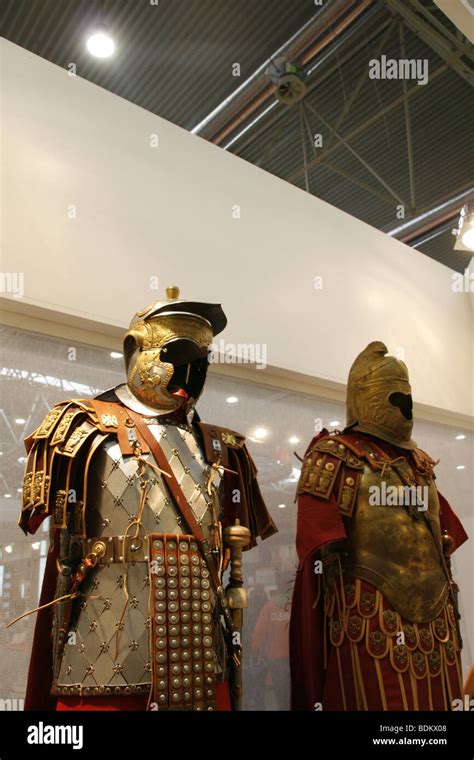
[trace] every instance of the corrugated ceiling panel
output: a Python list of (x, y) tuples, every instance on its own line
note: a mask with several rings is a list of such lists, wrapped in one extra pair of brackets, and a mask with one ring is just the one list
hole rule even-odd
[[(10, 0), (3, 5), (2, 26), (4, 37), (63, 67), (75, 62), (79, 75), (185, 128), (191, 129), (241, 84), (260, 64), (318, 12), (312, 1), (282, 0), (159, 0), (158, 6), (134, 0)], [(466, 188), (473, 175), (474, 161), (470, 135), (474, 111), (470, 86), (451, 69), (421, 86), (408, 82), (415, 94), (410, 98), (417, 211), (435, 206)], [(410, 190), (404, 108), (402, 103), (384, 113), (388, 105), (403, 94), (401, 81), (371, 80), (367, 77), (339, 130), (356, 152), (409, 205)], [(383, 32), (375, 33), (392, 17), (386, 4), (380, 0), (357, 33), (341, 45), (335, 38), (324, 53), (331, 53), (310, 79), (307, 102), (333, 125), (349, 101), (361, 75), (368, 70), (368, 61), (376, 54)], [(375, 177), (341, 143), (325, 158), (335, 168), (319, 163), (309, 169), (310, 189), (314, 194), (373, 225), (385, 229), (399, 224), (395, 214), (397, 202)], [(278, 106), (230, 150), (284, 179), (291, 179), (297, 187), (305, 187), (299, 113), (285, 113), (286, 125), (276, 140), (285, 106)], [(92, 59), (84, 47), (88, 32), (103, 16), (117, 43), (117, 56), (103, 61)], [(404, 27), (407, 58), (427, 58), (431, 75), (445, 63), (413, 32)], [(423, 246), (424, 252), (457, 268), (460, 260), (452, 255), (452, 239), (443, 234)], [(380, 52), (395, 59), (400, 57), (398, 19)], [(327, 147), (331, 133), (308, 108), (311, 132), (321, 132)], [(241, 64), (241, 79), (231, 76), (234, 62)], [(378, 115), (370, 126), (354, 135), (353, 131)], [(365, 183), (383, 198), (360, 187), (357, 182)], [(334, 170), (350, 174), (355, 183)], [(314, 154), (307, 142), (308, 159)], [(276, 141), (272, 151), (267, 150), (271, 141)]]

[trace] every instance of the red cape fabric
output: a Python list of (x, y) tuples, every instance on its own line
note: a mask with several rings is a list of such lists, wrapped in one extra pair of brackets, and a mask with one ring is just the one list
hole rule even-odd
[[(50, 695), (50, 691), (52, 683), (52, 644), (51, 640), (52, 620), (52, 606), (38, 612), (36, 622), (30, 661), (24, 707), (25, 710), (55, 710), (56, 698)], [(39, 602), (39, 606), (50, 602), (54, 597), (56, 586), (57, 573), (56, 560), (59, 552), (56, 544), (48, 554), (42, 588)]]

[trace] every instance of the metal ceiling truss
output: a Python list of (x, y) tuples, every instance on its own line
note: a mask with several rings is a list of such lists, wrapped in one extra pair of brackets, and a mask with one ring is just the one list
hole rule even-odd
[[(355, 104), (368, 76), (368, 70), (364, 68), (348, 99), (344, 104), (334, 124), (329, 123), (324, 117), (309, 101), (309, 95), (341, 66), (339, 59), (330, 70), (307, 87), (306, 95), (298, 105), (299, 113), (299, 129), (302, 148), (303, 166), (285, 179), (296, 184), (303, 179), (306, 191), (311, 193), (310, 171), (320, 164), (391, 206), (394, 201), (402, 205), (413, 217), (417, 212), (416, 183), (410, 105), (411, 99), (423, 89), (416, 84), (410, 88), (406, 79), (402, 78), (403, 93), (346, 135), (341, 135), (340, 130)], [(422, 39), (445, 63), (430, 73), (430, 83), (451, 68), (468, 82), (474, 85), (474, 66), (472, 60), (472, 49), (462, 35), (455, 34), (436, 15), (437, 9), (432, 5), (427, 6), (420, 0), (386, 0), (394, 16), (382, 24), (369, 37), (374, 40), (383, 30), (382, 35), (372, 57), (379, 57), (392, 34), (397, 28), (400, 59), (407, 59), (405, 35), (405, 26)], [(410, 194), (410, 199), (404, 198), (351, 146), (351, 141), (372, 127), (394, 109), (402, 106), (404, 111), (406, 143), (406, 155)], [(280, 141), (291, 119), (292, 107), (278, 103), (275, 109), (276, 113), (264, 120), (259, 128), (251, 130), (245, 141), (239, 145), (239, 153), (260, 136), (280, 122), (276, 131), (264, 146), (263, 153), (256, 163), (263, 168)], [(342, 148), (346, 149), (372, 176), (383, 189), (368, 183), (329, 160), (330, 155)], [(330, 131), (325, 146), (318, 152), (314, 144), (308, 110)], [(368, 44), (366, 38), (344, 58), (344, 63)], [(309, 141), (312, 157), (308, 158), (307, 145)], [(312, 66), (311, 71), (319, 66)]]
[(400, 16), (408, 28), (417, 35), (441, 58), (457, 73), (471, 85), (474, 85), (474, 71), (473, 48), (463, 37), (459, 37), (450, 30), (447, 25), (440, 20), (435, 13), (440, 11), (432, 4), (426, 5), (420, 0), (386, 0), (389, 8)]
[[(409, 88), (406, 79), (402, 79), (403, 93), (344, 137), (339, 131), (348, 116), (368, 78), (368, 69), (364, 67), (356, 84), (333, 125), (309, 102), (308, 96), (316, 85), (309, 89), (304, 98), (298, 103), (300, 136), (302, 147), (303, 167), (287, 179), (293, 183), (303, 177), (306, 191), (311, 193), (310, 180), (310, 172), (316, 165), (321, 164), (388, 204), (393, 205), (394, 200), (408, 210), (411, 215), (416, 213), (415, 173), (410, 112), (410, 98), (420, 91), (418, 85)], [(404, 198), (355, 150), (349, 141), (365, 131), (394, 108), (403, 106), (404, 110), (407, 150), (407, 159), (410, 188), (410, 203)], [(329, 155), (342, 147), (347, 150), (384, 189), (384, 194), (380, 189), (363, 181), (358, 177), (327, 160)], [(400, 57), (406, 59), (406, 51), (403, 21), (397, 17), (384, 26), (384, 31), (372, 56), (377, 59), (397, 27)], [(284, 115), (278, 129), (268, 142), (257, 164), (264, 168), (265, 163), (278, 145), (290, 119), (290, 115)], [(321, 122), (330, 133), (325, 147), (318, 153), (315, 146), (308, 114), (308, 110)], [(441, 66), (432, 73), (431, 80), (442, 74), (448, 66)], [(280, 105), (280, 109), (292, 114), (292, 106)], [(307, 139), (312, 150), (313, 157), (308, 161)]]

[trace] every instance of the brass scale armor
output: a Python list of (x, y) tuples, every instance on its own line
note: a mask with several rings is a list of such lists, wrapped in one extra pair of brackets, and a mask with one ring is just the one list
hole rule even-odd
[[(73, 401), (55, 406), (27, 442), (30, 448), (23, 489), (23, 504), (20, 525), (24, 528), (33, 510), (52, 515), (53, 527), (60, 529), (60, 557), (56, 599), (69, 592), (71, 571), (98, 544), (105, 544), (105, 550), (80, 586), (81, 596), (74, 600), (65, 643), (57, 637), (67, 602), (54, 605), (53, 655), (54, 673), (52, 693), (56, 695), (149, 694), (153, 675), (158, 709), (213, 709), (215, 705), (215, 681), (225, 675), (225, 645), (210, 574), (193, 537), (184, 534), (185, 526), (157, 471), (146, 467), (149, 482), (137, 539), (134, 530), (126, 532), (137, 516), (142, 492), (139, 464), (132, 456), (124, 456), (114, 431), (117, 421), (112, 414), (97, 415), (89, 402)], [(168, 424), (149, 417), (149, 429), (158, 440), (206, 538), (211, 538), (213, 519), (211, 498), (207, 491), (210, 469), (191, 426)], [(212, 489), (219, 489), (220, 474), (214, 470)], [(244, 439), (234, 433), (231, 440), (240, 447)], [(70, 489), (75, 489), (75, 499), (70, 505)], [(127, 434), (133, 440), (132, 426)]]

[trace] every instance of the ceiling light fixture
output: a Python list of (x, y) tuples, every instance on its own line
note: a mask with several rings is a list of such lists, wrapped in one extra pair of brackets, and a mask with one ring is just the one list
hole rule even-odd
[(335, 420), (335, 421), (328, 422), (331, 427), (336, 427), (340, 425), (341, 424), (340, 421)]
[(225, 400), (228, 401), (226, 402), (231, 404), (239, 402), (238, 401), (238, 397), (234, 396), (230, 396)]
[(268, 435), (268, 431), (264, 428), (260, 428), (262, 427), (256, 429), (253, 435), (254, 439), (258, 440), (262, 440)]
[(300, 439), (296, 436), (291, 436), (289, 439), (289, 443), (291, 444), (295, 444), (299, 443)]
[(453, 235), (457, 238), (454, 247), (455, 250), (470, 251), (470, 252), (474, 251), (474, 201), (470, 200), (462, 207), (458, 223), (458, 227), (452, 230)]
[(21, 425), (25, 424), (26, 420), (23, 418), (16, 418), (15, 421), (15, 423)]
[(463, 434), (460, 434), (456, 436), (456, 440), (463, 440), (467, 437)]
[(111, 358), (116, 359), (123, 358), (123, 354), (119, 352), (113, 351), (110, 353)]
[(104, 25), (100, 25), (89, 36), (86, 43), (88, 51), (94, 56), (98, 58), (108, 58), (115, 52), (115, 44), (107, 29)]

